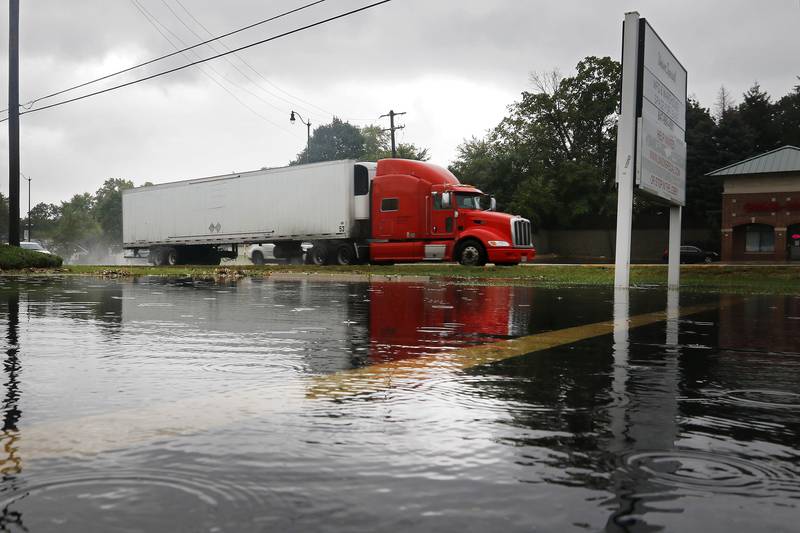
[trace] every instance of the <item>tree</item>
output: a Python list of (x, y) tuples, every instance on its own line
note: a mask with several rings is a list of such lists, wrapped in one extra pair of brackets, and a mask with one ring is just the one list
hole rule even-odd
[(685, 218), (692, 223), (700, 223), (714, 227), (718, 227), (720, 223), (721, 195), (722, 186), (719, 179), (707, 177), (704, 175), (722, 166), (715, 139), (717, 125), (714, 121), (708, 109), (702, 107), (697, 100), (690, 98), (687, 104), (686, 127), (687, 159), (687, 170)]
[(304, 163), (309, 163), (347, 159), (359, 159), (364, 150), (364, 136), (358, 128), (334, 116), (330, 124), (319, 126), (313, 133), (310, 139), (308, 147), (301, 152), (290, 164), (294, 165)]
[(770, 97), (766, 92), (761, 90), (760, 85), (756, 82), (743, 96), (743, 101), (738, 108), (742, 120), (752, 133), (753, 137), (753, 149), (755, 153), (762, 153), (777, 148), (780, 144), (780, 134), (779, 125), (776, 120), (776, 106), (770, 101)]
[(389, 132), (378, 125), (369, 125), (361, 128), (361, 132), (364, 138), (363, 150), (360, 157), (365, 161), (377, 161), (386, 157), (386, 155), (390, 150), (390, 137)]
[[(422, 149), (418, 148), (412, 143), (401, 143), (396, 146), (397, 154), (397, 158), (422, 161), (426, 161), (430, 159), (429, 150), (426, 148)], [(387, 150), (385, 157), (391, 157), (391, 150)]]
[(94, 217), (94, 197), (88, 193), (73, 195), (70, 201), (62, 203), (60, 207), (61, 216), (59, 220), (53, 236), (55, 247), (59, 254), (66, 258), (82, 248), (88, 250), (94, 247), (101, 233), (101, 229)]
[[(52, 237), (60, 217), (60, 207), (54, 204), (40, 203), (31, 208), (30, 214), (31, 228), (31, 232), (34, 238), (39, 241), (52, 239)], [(26, 220), (23, 226), (27, 227)]]
[(800, 84), (798, 84), (791, 93), (784, 96), (777, 102), (775, 115), (778, 126), (780, 138), (780, 144), (786, 144), (800, 147)]
[(116, 178), (108, 178), (96, 193), (94, 199), (94, 216), (101, 229), (101, 238), (105, 243), (115, 247), (121, 246), (122, 242), (122, 191), (134, 187), (133, 181)]
[[(354, 159), (362, 161), (377, 161), (381, 159), (392, 157), (389, 133), (377, 125), (370, 125), (359, 128), (334, 117), (332, 123), (321, 126), (314, 131), (310, 141), (310, 155), (309, 162), (331, 161), (345, 159)], [(397, 146), (397, 158), (424, 160), (429, 160), (429, 152), (427, 148), (419, 148), (412, 143), (402, 143)], [(294, 165), (306, 163), (307, 150), (303, 150), (289, 165)]]
[(523, 92), (520, 100), (509, 106), (509, 115), (483, 139), (471, 139), (460, 146), (458, 158), (451, 168), (461, 180), (470, 182), (495, 195), (512, 210), (551, 226), (567, 226), (582, 218), (609, 217), (615, 210), (615, 158), (617, 111), (619, 103), (620, 64), (608, 57), (588, 57), (578, 63), (575, 76), (563, 77), (556, 71), (531, 76), (533, 91)]
[(726, 87), (722, 84), (718, 92), (717, 100), (715, 104), (715, 114), (714, 118), (718, 121), (730, 110), (735, 108), (736, 104)]
[(717, 148), (719, 167), (750, 157), (756, 153), (754, 133), (745, 122), (739, 109), (731, 107), (726, 110), (718, 119), (714, 134), (714, 140)]

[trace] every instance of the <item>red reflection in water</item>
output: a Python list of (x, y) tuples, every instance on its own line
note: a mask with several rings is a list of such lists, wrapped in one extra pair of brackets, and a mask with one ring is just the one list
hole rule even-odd
[(508, 337), (526, 334), (533, 291), (529, 288), (501, 286), (418, 285), (392, 282), (386, 283), (372, 283), (370, 290), (370, 360), (374, 362), (401, 359), (443, 351), (460, 346), (480, 344)]
[(800, 298), (793, 296), (779, 296), (768, 298), (753, 296), (748, 297), (743, 300), (737, 296), (722, 295), (720, 301), (721, 305), (719, 335), (719, 347), (725, 349), (733, 349), (799, 353), (800, 349)]

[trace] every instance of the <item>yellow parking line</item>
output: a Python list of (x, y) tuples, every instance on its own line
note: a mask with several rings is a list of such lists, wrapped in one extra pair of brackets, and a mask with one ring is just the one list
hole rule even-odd
[[(315, 378), (306, 394), (306, 398), (338, 398), (379, 391), (405, 384), (419, 383), (433, 372), (459, 371), (569, 344), (591, 338), (612, 334), (614, 330), (614, 321), (604, 321), (492, 343), (457, 349), (451, 352), (386, 362)], [(630, 317), (627, 324), (630, 329), (665, 321), (667, 317), (665, 310)], [(683, 308), (679, 312), (679, 317), (716, 309), (719, 305), (701, 305)]]

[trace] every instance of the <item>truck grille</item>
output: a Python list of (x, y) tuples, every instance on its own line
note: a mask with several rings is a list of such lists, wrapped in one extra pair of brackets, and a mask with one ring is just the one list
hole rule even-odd
[(519, 218), (512, 220), (512, 227), (513, 245), (516, 247), (532, 247), (532, 236), (531, 223), (526, 219)]

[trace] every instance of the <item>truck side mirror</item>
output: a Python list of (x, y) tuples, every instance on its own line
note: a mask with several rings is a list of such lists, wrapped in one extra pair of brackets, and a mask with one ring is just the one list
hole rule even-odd
[(451, 193), (449, 192), (443, 192), (441, 196), (441, 205), (443, 209), (449, 209), (451, 206)]
[(489, 211), (496, 211), (497, 209), (497, 203), (495, 198), (491, 196), (490, 201)]

